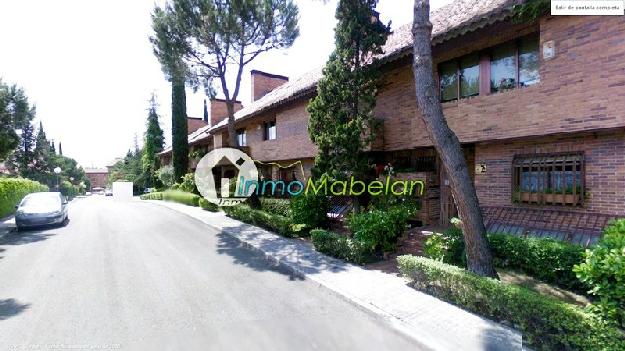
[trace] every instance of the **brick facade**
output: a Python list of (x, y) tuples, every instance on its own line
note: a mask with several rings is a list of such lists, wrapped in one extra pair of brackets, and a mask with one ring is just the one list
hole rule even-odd
[(91, 169), (87, 168), (89, 169), (85, 169), (85, 175), (89, 180), (91, 184), (91, 189), (96, 188), (106, 188), (108, 181), (108, 169)]
[(203, 127), (207, 126), (207, 124), (202, 118), (188, 117), (187, 118), (187, 130), (188, 130), (187, 134), (190, 134), (199, 129)]
[(253, 102), (261, 98), (278, 87), (289, 81), (288, 77), (268, 73), (256, 70), (251, 70), (251, 98)]

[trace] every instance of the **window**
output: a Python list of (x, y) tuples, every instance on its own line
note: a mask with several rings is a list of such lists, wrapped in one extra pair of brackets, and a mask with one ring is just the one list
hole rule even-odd
[(265, 122), (264, 125), (264, 140), (273, 140), (277, 139), (277, 134), (276, 123), (275, 121), (271, 121), (269, 122)]
[(540, 81), (539, 74), (539, 39), (538, 35), (531, 35), (520, 39), (497, 46), (491, 50), (491, 56), (490, 69), (491, 79), (491, 92), (498, 92), (520, 87), (534, 85)]
[(239, 146), (247, 146), (246, 137), (246, 133), (245, 129), (241, 129), (237, 130), (237, 141)]
[(458, 99), (458, 94), (462, 98), (479, 95), (479, 57), (477, 53), (459, 59), (442, 63), (439, 66), (440, 90), (441, 100), (444, 102)]
[(515, 157), (513, 161), (513, 201), (522, 203), (578, 206), (583, 204), (585, 192), (584, 171), (584, 159), (582, 153), (568, 153), (564, 154), (540, 154)]

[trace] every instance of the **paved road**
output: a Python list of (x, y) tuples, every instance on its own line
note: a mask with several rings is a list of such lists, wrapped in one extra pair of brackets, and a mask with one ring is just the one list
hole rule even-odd
[(65, 227), (10, 234), (0, 239), (0, 350), (94, 349), (150, 350), (416, 350), (418, 346), (378, 320), (309, 281), (301, 280), (271, 266), (258, 255), (240, 247), (233, 239), (181, 214), (160, 206), (138, 202), (119, 203), (110, 198), (93, 196), (73, 201), (70, 206), (70, 223)]

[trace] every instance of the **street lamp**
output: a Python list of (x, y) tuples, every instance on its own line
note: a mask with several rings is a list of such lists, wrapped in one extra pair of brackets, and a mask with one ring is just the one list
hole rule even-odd
[(61, 171), (62, 171), (60, 167), (55, 167), (53, 171), (57, 174), (57, 190), (60, 190), (60, 175)]

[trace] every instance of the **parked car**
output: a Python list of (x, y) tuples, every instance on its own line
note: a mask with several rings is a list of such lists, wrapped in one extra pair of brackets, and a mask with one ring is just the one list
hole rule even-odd
[(18, 232), (24, 228), (29, 227), (58, 224), (66, 224), (68, 219), (68, 200), (59, 192), (40, 192), (26, 195), (16, 207), (15, 221)]
[(106, 189), (104, 193), (106, 197), (107, 196), (112, 196), (113, 194), (111, 189)]

